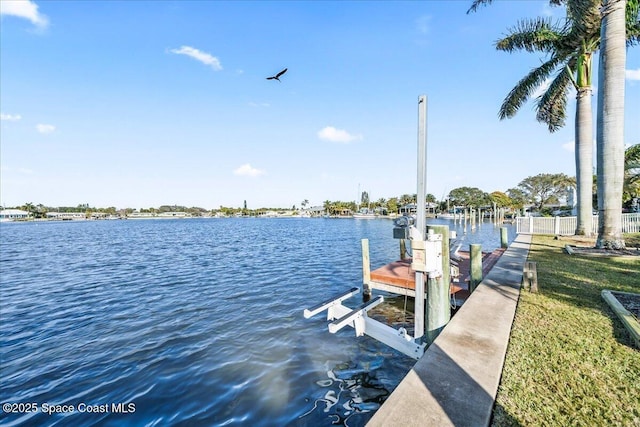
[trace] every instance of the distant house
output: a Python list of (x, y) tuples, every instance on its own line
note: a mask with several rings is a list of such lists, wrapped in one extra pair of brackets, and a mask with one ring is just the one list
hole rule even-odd
[(54, 220), (83, 220), (87, 219), (86, 213), (82, 212), (46, 212), (47, 219)]
[(132, 219), (141, 219), (154, 218), (155, 214), (154, 213), (146, 212), (142, 213), (138, 212), (131, 212), (126, 216)]
[(417, 205), (415, 204), (408, 204), (401, 207), (400, 207), (399, 211), (400, 215), (404, 215), (408, 216), (417, 212)]
[(353, 216), (353, 212), (349, 209), (344, 208), (336, 211), (335, 212), (334, 217), (343, 218), (350, 218)]
[(312, 217), (317, 217), (325, 215), (325, 211), (324, 207), (320, 206), (313, 206), (307, 210)]
[(17, 209), (5, 209), (0, 211), (0, 221), (9, 221), (24, 220), (30, 217), (30, 213), (29, 212)]
[(173, 218), (186, 218), (192, 216), (184, 212), (162, 212), (158, 213), (146, 212), (132, 212), (127, 215), (128, 218), (133, 219), (147, 219), (156, 218), (160, 219)]
[(189, 216), (186, 212), (162, 212), (157, 215), (160, 218), (185, 218)]
[[(417, 213), (417, 204), (413, 203), (399, 207), (399, 214), (409, 216)], [(435, 213), (438, 207), (438, 203), (432, 202), (425, 202), (425, 213)]]

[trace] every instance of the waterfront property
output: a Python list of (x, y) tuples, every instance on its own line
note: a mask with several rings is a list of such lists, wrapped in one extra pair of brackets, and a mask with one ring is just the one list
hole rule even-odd
[(6, 222), (7, 221), (25, 220), (31, 217), (30, 216), (29, 212), (17, 209), (5, 209), (0, 211), (0, 221)]
[(50, 220), (87, 220), (87, 214), (83, 212), (47, 212), (46, 217)]

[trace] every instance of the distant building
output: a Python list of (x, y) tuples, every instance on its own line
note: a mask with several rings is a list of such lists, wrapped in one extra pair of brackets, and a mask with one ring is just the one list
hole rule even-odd
[(137, 212), (132, 212), (127, 215), (128, 218), (135, 219), (139, 219), (154, 218), (156, 214), (148, 212), (143, 213)]
[(189, 216), (186, 212), (162, 212), (157, 215), (160, 218), (185, 218)]
[(30, 214), (29, 212), (17, 209), (5, 209), (0, 211), (0, 221), (7, 221), (24, 220), (29, 218)]
[(192, 216), (185, 212), (162, 212), (158, 213), (146, 212), (132, 212), (127, 215), (128, 218), (133, 219), (139, 219), (162, 218), (186, 218)]
[(83, 220), (87, 219), (86, 213), (82, 212), (46, 212), (47, 219), (54, 220)]
[(326, 213), (324, 207), (320, 206), (314, 206), (308, 209), (310, 216), (315, 217), (323, 216)]

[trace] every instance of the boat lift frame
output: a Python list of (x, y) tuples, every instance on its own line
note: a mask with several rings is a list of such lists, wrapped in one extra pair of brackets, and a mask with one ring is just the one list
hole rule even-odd
[[(368, 335), (410, 357), (418, 359), (422, 356), (427, 344), (422, 342), (425, 330), (425, 307), (424, 298), (420, 297), (415, 298), (415, 327), (413, 338), (408, 334), (405, 328), (395, 329), (368, 316), (368, 311), (385, 301), (383, 296), (378, 296), (362, 304), (354, 309), (342, 305), (343, 301), (359, 293), (359, 288), (353, 287), (348, 291), (330, 298), (314, 307), (304, 310), (304, 317), (309, 318), (327, 309), (327, 320), (331, 322), (328, 326), (329, 332), (334, 333), (346, 326), (354, 327), (357, 336)], [(441, 260), (438, 255), (442, 248), (441, 243), (442, 235), (426, 235), (426, 149), (427, 99), (426, 95), (420, 95), (418, 103), (417, 209), (416, 225), (410, 228), (414, 260), (412, 266), (415, 271), (415, 289), (416, 295), (424, 295), (426, 278), (432, 279), (442, 275), (442, 267)]]
[(365, 334), (399, 351), (404, 354), (417, 360), (424, 354), (425, 344), (419, 344), (413, 341), (411, 337), (404, 328), (395, 329), (368, 316), (367, 312), (383, 302), (384, 296), (378, 296), (362, 304), (354, 309), (341, 305), (343, 301), (359, 293), (360, 288), (354, 287), (348, 291), (330, 298), (314, 307), (304, 310), (304, 317), (309, 318), (327, 309), (327, 320), (331, 322), (328, 327), (330, 333), (335, 333), (346, 326), (354, 327), (357, 338)]

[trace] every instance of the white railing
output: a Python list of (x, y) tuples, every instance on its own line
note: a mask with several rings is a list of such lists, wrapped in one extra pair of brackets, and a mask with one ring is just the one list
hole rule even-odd
[[(577, 224), (577, 217), (516, 217), (516, 232), (519, 234), (542, 234), (565, 235), (574, 235)], [(640, 213), (628, 213), (622, 215), (622, 233), (635, 233), (640, 232)], [(592, 233), (597, 235), (598, 223), (598, 215), (594, 215), (592, 219)]]
[(631, 214), (622, 214), (622, 228), (624, 233), (636, 233), (640, 232), (640, 213), (635, 213)]

